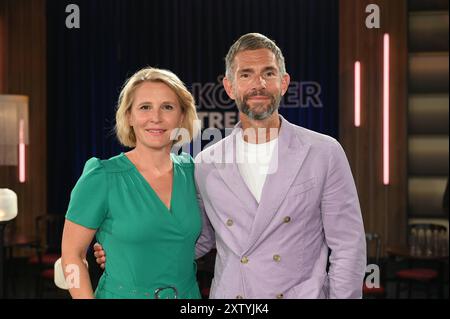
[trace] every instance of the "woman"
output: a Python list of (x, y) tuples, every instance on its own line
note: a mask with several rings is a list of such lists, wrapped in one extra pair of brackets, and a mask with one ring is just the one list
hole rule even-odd
[[(79, 285), (75, 284), (69, 290), (72, 298), (154, 298), (200, 298), (196, 277), (195, 254), (195, 242), (201, 230), (201, 218), (197, 202), (193, 173), (194, 165), (191, 157), (184, 153), (179, 156), (169, 153), (175, 142), (182, 144), (190, 141), (182, 139), (172, 140), (182, 130), (189, 132), (189, 139), (195, 134), (193, 124), (197, 117), (193, 97), (176, 75), (169, 71), (152, 68), (147, 68), (137, 72), (125, 84), (120, 95), (116, 117), (116, 133), (120, 142), (133, 150), (106, 160), (92, 158), (86, 162), (82, 175), (72, 192), (63, 233), (62, 248), (62, 265), (67, 279), (74, 275), (73, 268), (79, 270)], [(95, 235), (108, 254), (108, 262), (94, 295), (87, 268), (83, 264), (87, 248)]]

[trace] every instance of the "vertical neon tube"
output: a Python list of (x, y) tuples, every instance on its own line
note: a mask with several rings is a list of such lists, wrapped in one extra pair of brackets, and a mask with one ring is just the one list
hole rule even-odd
[(361, 121), (361, 116), (360, 118), (361, 112), (361, 68), (360, 63), (361, 62), (357, 61), (354, 66), (354, 123), (355, 127), (360, 127)]
[(384, 34), (384, 44), (383, 75), (383, 181), (384, 185), (389, 185), (390, 181), (389, 170), (390, 169), (389, 164), (390, 155), (389, 154), (390, 150), (389, 139), (389, 127), (390, 95), (390, 43), (389, 34)]
[(20, 183), (24, 183), (26, 181), (25, 154), (24, 132), (24, 121), (22, 118), (19, 123), (19, 181)]

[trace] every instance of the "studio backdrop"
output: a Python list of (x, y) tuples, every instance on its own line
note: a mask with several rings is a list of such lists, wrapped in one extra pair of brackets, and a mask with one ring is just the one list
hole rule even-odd
[[(221, 83), (225, 67), (224, 58), (231, 44), (246, 32), (259, 32), (274, 40), (285, 55), (287, 70), (291, 77), (291, 85), (282, 102), (279, 112), (291, 122), (337, 138), (338, 130), (338, 0), (113, 0), (48, 0), (47, 4), (48, 78), (48, 210), (52, 213), (65, 213), (71, 191), (82, 171), (85, 161), (91, 157), (108, 158), (124, 151), (117, 142), (113, 130), (117, 99), (124, 81), (136, 71), (147, 66), (169, 69), (181, 78), (194, 95), (203, 128), (214, 127), (224, 130), (235, 125), (238, 119), (235, 105), (227, 97)], [(74, 4), (79, 11), (79, 25), (67, 24), (74, 9)]]

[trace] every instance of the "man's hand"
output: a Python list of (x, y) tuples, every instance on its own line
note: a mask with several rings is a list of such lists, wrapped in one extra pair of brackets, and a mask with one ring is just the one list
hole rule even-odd
[(102, 246), (101, 246), (98, 242), (94, 244), (94, 256), (96, 257), (96, 261), (100, 268), (105, 269), (106, 257), (105, 251), (104, 251)]

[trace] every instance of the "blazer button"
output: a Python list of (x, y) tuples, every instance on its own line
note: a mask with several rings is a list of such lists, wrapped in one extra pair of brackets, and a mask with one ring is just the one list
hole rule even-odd
[(274, 254), (273, 259), (275, 262), (280, 262), (281, 260), (281, 259), (280, 255), (275, 255)]
[(229, 226), (232, 226), (233, 224), (233, 220), (232, 219), (228, 219), (226, 223), (228, 227)]
[(249, 260), (247, 256), (245, 256), (241, 258), (241, 263), (243, 264), (247, 264)]
[(284, 223), (289, 223), (291, 220), (292, 219), (288, 216), (284, 218)]
[(285, 296), (281, 293), (282, 294), (279, 294), (275, 297), (278, 299), (283, 299), (284, 297)]

